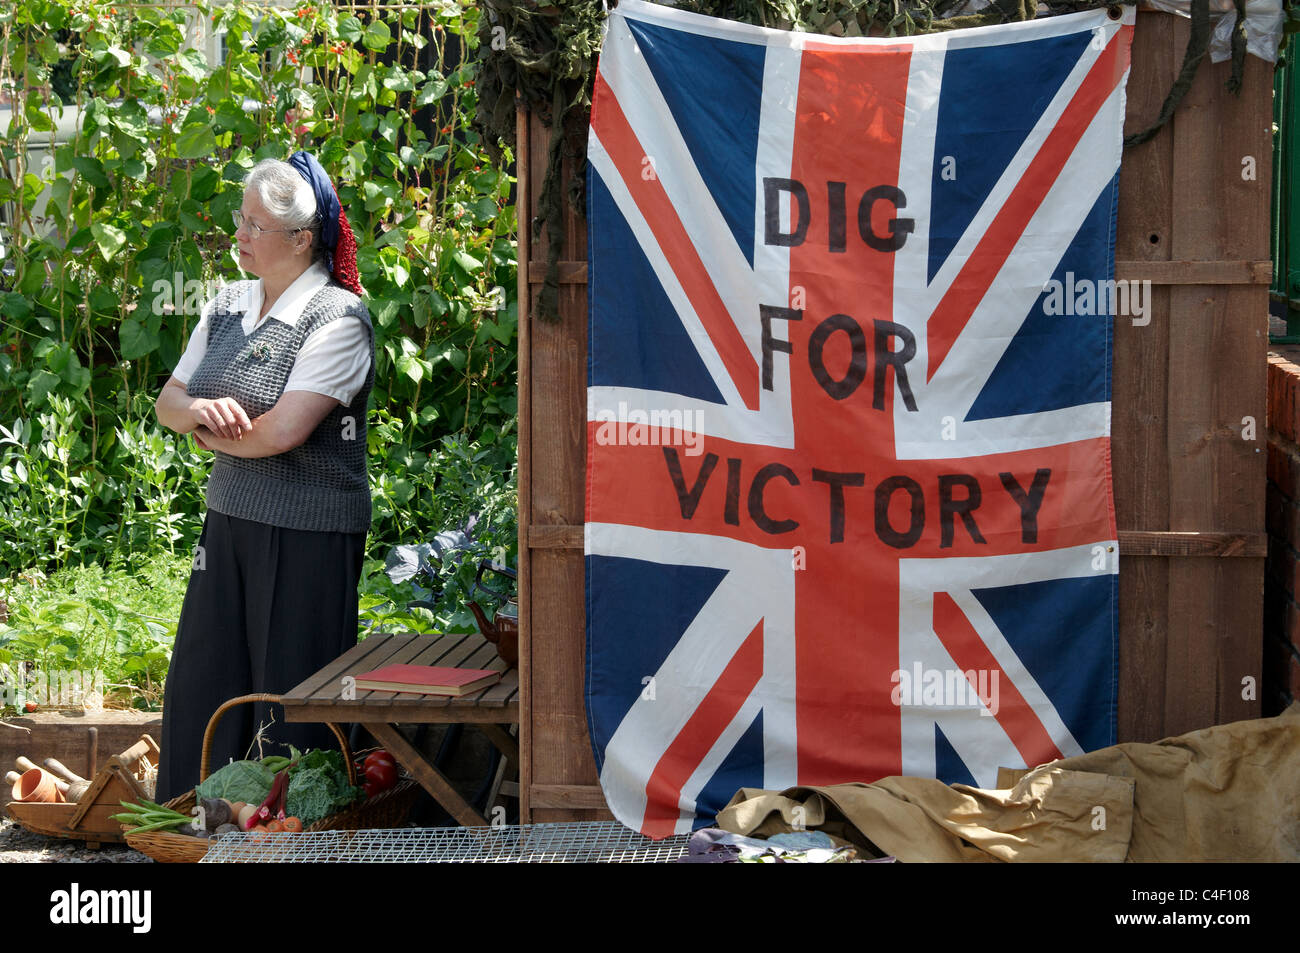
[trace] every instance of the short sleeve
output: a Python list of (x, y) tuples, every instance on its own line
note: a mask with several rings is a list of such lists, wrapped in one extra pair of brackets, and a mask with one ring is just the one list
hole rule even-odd
[(360, 318), (341, 317), (317, 329), (303, 342), (284, 388), (285, 392), (293, 390), (311, 391), (335, 398), (345, 405), (350, 404), (365, 383), (370, 366), (371, 354), (369, 333)]
[(186, 386), (205, 356), (208, 339), (209, 316), (216, 301), (215, 297), (203, 307), (200, 320), (191, 332), (186, 348), (172, 374), (178, 382)]

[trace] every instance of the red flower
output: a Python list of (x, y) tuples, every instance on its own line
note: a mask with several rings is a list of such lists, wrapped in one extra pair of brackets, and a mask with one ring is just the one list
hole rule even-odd
[(287, 53), (287, 57), (288, 61), (296, 66), (299, 62), (298, 57), (295, 51), (289, 50)]

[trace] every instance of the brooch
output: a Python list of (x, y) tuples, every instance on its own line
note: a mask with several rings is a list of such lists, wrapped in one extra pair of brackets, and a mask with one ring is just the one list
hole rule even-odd
[(249, 355), (256, 360), (265, 362), (270, 360), (272, 356), (272, 350), (269, 345), (259, 342), (249, 347)]

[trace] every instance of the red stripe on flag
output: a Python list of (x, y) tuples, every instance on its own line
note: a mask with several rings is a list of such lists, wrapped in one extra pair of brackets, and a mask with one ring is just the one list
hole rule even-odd
[(990, 683), (996, 673), (998, 694), (996, 719), (1010, 738), (1029, 768), (1064, 757), (1040, 719), (999, 665), (988, 647), (957, 604), (948, 593), (938, 592), (934, 594), (934, 631), (958, 667), (965, 672), (988, 671)]
[(1125, 27), (1118, 32), (1094, 64), (1008, 199), (995, 218), (927, 323), (928, 356), (927, 381), (931, 380), (999, 272), (1036, 211), (1055, 182), (1088, 127), (1114, 89), (1122, 80), (1128, 65), (1128, 53), (1132, 27)]
[[(648, 179), (641, 177), (647, 154), (631, 128), (616, 97), (598, 73), (593, 96), (592, 128), (617, 169), (634, 201), (648, 224), (662, 253), (675, 273), (746, 407), (755, 410), (759, 407), (759, 373), (757, 363), (738, 330), (737, 322), (729, 312), (658, 177), (662, 169)], [(757, 314), (745, 318), (756, 320)]]
[(762, 673), (763, 648), (761, 620), (749, 634), (685, 725), (661, 757), (647, 783), (647, 807), (641, 832), (652, 838), (659, 839), (673, 834), (680, 813), (672, 808), (677, 804), (683, 787), (755, 689)]
[[(844, 400), (832, 397), (817, 379), (810, 358), (817, 330), (831, 315), (847, 315), (870, 335), (874, 318), (894, 318), (894, 257), (855, 239), (855, 212), (869, 187), (898, 183), (912, 54), (909, 42), (869, 57), (846, 45), (804, 52), (801, 58), (790, 177), (808, 188), (812, 214), (807, 240), (789, 251), (791, 297), (800, 289), (806, 298), (803, 318), (784, 329), (791, 343), (790, 382), (796, 446), (786, 462), (798, 474), (798, 487), (773, 479), (762, 493), (764, 509), (775, 517), (800, 520), (798, 531), (762, 541), (761, 546), (784, 540), (803, 568), (795, 570), (796, 772), (800, 785), (873, 780), (900, 772), (902, 744), (900, 714), (889, 697), (889, 677), (898, 667), (898, 551), (882, 545), (874, 532), (874, 487), (899, 470), (893, 454), (893, 382), (885, 393), (883, 409), (875, 409), (870, 381)], [(844, 488), (846, 518), (843, 542), (831, 542), (829, 486), (814, 479), (813, 469), (863, 473), (864, 486)], [(843, 380), (852, 365), (848, 334), (837, 332), (821, 352), (831, 379)], [(843, 250), (831, 251), (831, 195), (843, 200)], [(745, 460), (744, 478), (754, 473), (750, 463), (768, 462), (756, 454)], [(753, 525), (746, 508), (741, 510), (742, 531)], [(707, 519), (718, 511), (713, 497), (705, 503)], [(740, 499), (746, 500), (753, 485), (746, 481)], [(784, 459), (765, 448), (769, 461)], [(890, 204), (874, 204), (878, 216)]]

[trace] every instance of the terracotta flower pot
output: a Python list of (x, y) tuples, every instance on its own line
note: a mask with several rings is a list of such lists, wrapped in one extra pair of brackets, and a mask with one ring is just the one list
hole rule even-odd
[(41, 768), (34, 768), (26, 771), (14, 785), (12, 793), (15, 800), (32, 803), (59, 803), (65, 801), (55, 782), (55, 776)]

